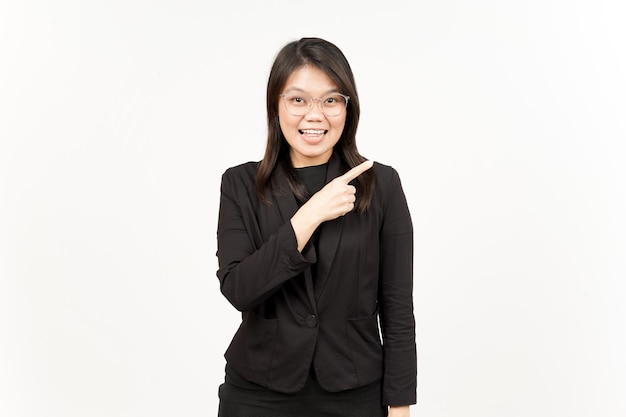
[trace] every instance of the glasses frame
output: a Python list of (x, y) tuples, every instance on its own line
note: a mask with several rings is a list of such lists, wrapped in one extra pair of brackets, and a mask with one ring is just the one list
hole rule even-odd
[[(322, 97), (321, 98), (317, 97), (313, 98), (311, 96), (306, 112), (302, 114), (295, 114), (290, 111), (287, 105), (287, 94), (282, 93), (278, 95), (283, 98), (284, 105), (287, 112), (294, 116), (298, 117), (303, 116), (309, 113), (313, 107), (313, 102), (316, 101), (318, 106), (322, 112), (326, 117), (337, 117), (342, 115), (346, 111), (347, 107), (350, 97), (346, 95), (339, 93), (332, 93)], [(323, 100), (334, 95), (338, 95), (344, 98), (345, 104), (342, 112), (336, 115), (327, 115), (322, 105)]]

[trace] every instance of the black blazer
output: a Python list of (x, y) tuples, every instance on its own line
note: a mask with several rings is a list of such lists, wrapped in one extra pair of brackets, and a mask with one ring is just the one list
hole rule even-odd
[[(374, 163), (376, 182), (371, 205), (364, 214), (351, 213), (320, 225), (318, 250), (310, 243), (300, 254), (290, 219), (297, 210), (298, 205), (279, 167), (275, 178), (282, 195), (272, 196), (270, 206), (260, 201), (255, 192), (255, 178), (259, 163), (249, 162), (226, 170), (222, 177), (217, 239), (218, 276), (222, 293), (236, 309), (242, 312), (242, 322), (225, 354), (228, 364), (234, 371), (248, 380), (280, 392), (295, 392), (303, 387), (312, 363), (321, 386), (330, 391), (337, 391), (358, 387), (382, 378), (384, 405), (413, 405), (416, 400), (416, 350), (413, 305), (413, 227), (398, 173), (392, 167)], [(326, 183), (346, 172), (338, 157), (333, 155), (329, 161)], [(379, 335), (379, 319), (382, 339)]]

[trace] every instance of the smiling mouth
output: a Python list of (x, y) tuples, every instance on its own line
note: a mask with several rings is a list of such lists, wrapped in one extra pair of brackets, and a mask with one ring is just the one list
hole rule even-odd
[(298, 130), (301, 135), (314, 136), (321, 136), (327, 133), (327, 130), (319, 129), (306, 129), (302, 130)]

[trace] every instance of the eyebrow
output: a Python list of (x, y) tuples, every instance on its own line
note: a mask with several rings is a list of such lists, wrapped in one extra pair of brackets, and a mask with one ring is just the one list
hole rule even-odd
[[(311, 94), (309, 93), (303, 89), (296, 86), (283, 90), (286, 92), (293, 92), (293, 91), (305, 93), (309, 95)], [(329, 90), (322, 94), (322, 97), (332, 93), (339, 93), (339, 90), (336, 88)]]

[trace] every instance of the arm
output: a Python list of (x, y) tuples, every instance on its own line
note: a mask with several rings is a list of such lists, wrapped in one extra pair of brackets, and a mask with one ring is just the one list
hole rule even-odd
[(241, 311), (250, 310), (268, 297), (288, 280), (296, 276), (317, 260), (312, 249), (306, 251), (304, 248), (317, 227), (323, 222), (342, 216), (354, 208), (356, 188), (348, 183), (373, 165), (373, 161), (366, 161), (330, 182), (297, 211), (291, 219), (280, 227), (277, 232), (259, 246), (251, 236), (251, 230), (258, 227), (254, 208), (247, 202), (250, 198), (251, 189), (237, 190), (228, 174), (222, 176), (218, 229), (218, 253), (219, 269), (217, 273), (221, 286), (222, 292), (235, 308)]
[(380, 264), (379, 299), (381, 330), (383, 339), (384, 361), (383, 402), (392, 406), (407, 406), (416, 402), (416, 383), (417, 367), (416, 362), (415, 323), (413, 308), (413, 230), (409, 210), (399, 177), (394, 169), (389, 183), (380, 185), (386, 190), (386, 205), (382, 227), (380, 233)]
[(373, 166), (373, 161), (366, 161), (353, 168), (345, 174), (336, 178), (311, 197), (295, 214), (291, 219), (291, 223), (298, 243), (298, 250), (301, 252), (319, 225), (326, 221), (329, 221), (346, 214), (351, 211), (354, 207), (356, 188), (348, 183)]
[(264, 242), (260, 241), (255, 207), (249, 202), (253, 192), (237, 181), (228, 171), (222, 177), (217, 235), (217, 254), (219, 266), (217, 273), (222, 293), (237, 310), (244, 311), (251, 310), (278, 289), (286, 281), (298, 275), (315, 261), (313, 252), (305, 256), (298, 251), (295, 234), (289, 222), (280, 225), (274, 234)]

